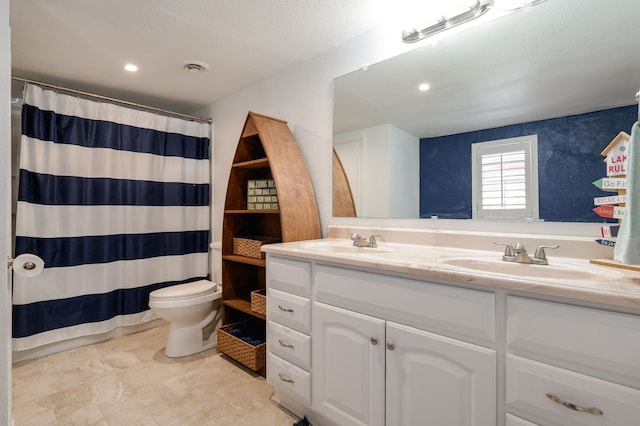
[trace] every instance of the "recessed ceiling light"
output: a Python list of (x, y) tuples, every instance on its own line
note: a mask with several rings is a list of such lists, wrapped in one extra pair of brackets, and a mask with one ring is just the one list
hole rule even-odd
[(428, 91), (430, 89), (430, 85), (427, 83), (422, 83), (418, 85), (418, 90), (424, 92), (424, 91)]
[(138, 71), (138, 67), (134, 64), (126, 64), (124, 67), (125, 70), (131, 72), (136, 72)]

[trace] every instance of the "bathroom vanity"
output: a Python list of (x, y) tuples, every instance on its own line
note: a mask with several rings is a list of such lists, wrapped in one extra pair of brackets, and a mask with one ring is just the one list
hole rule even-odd
[(381, 242), (377, 248), (356, 247), (345, 237), (265, 246), (267, 254), (267, 379), (275, 388), (274, 400), (300, 416), (306, 415), (314, 425), (552, 425), (633, 425), (640, 417), (640, 273), (590, 265), (586, 259), (566, 256), (583, 254), (585, 241), (555, 241), (522, 237), (526, 245), (559, 243), (558, 256), (548, 253), (549, 265), (517, 265), (502, 262), (502, 252), (487, 235), (446, 235), (449, 246), (437, 244), (444, 234), (427, 232), (419, 238), (428, 244)]

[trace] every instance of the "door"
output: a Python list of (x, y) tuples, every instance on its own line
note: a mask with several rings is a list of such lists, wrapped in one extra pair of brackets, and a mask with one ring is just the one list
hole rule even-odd
[(385, 375), (384, 356), (385, 321), (380, 319), (319, 303), (314, 303), (312, 318), (313, 323), (312, 348), (312, 408), (341, 426), (384, 426), (384, 385)]
[(7, 260), (11, 255), (11, 192), (10, 188), (11, 176), (10, 105), (7, 101), (10, 97), (10, 39), (9, 16), (9, 1), (0, 1), (0, 65), (0, 74), (2, 81), (0, 85), (0, 127), (1, 131), (0, 138), (0, 185), (0, 309), (0, 343), (1, 347), (0, 353), (0, 424), (10, 424), (11, 414), (11, 294), (10, 270), (7, 266)]
[(386, 425), (409, 426), (422, 424), (455, 426), (486, 425), (496, 425), (496, 354), (493, 350), (388, 321), (386, 330), (387, 340), (386, 368), (387, 372), (386, 395), (387, 406), (386, 413)]

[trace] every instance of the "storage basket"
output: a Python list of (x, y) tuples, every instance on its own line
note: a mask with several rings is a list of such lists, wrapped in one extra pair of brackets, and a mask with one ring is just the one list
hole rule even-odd
[(252, 258), (263, 259), (265, 258), (265, 253), (261, 252), (261, 245), (280, 242), (280, 239), (271, 237), (255, 236), (250, 236), (248, 237), (233, 237), (233, 254)]
[(229, 331), (246, 326), (246, 322), (238, 322), (219, 327), (217, 331), (217, 344), (218, 350), (254, 371), (259, 371), (265, 367), (266, 342), (255, 346), (229, 333)]
[(258, 289), (260, 290), (255, 290), (251, 292), (251, 310), (262, 315), (266, 315), (266, 289)]

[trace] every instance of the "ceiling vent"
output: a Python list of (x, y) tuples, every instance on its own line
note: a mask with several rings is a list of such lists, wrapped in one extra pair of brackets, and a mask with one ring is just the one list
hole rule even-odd
[(186, 61), (183, 66), (185, 70), (191, 73), (195, 74), (205, 72), (208, 68), (209, 70), (209, 65), (203, 62), (199, 61)]

